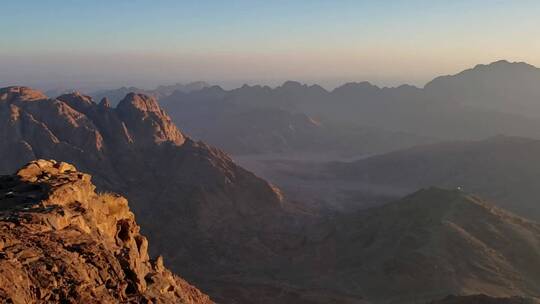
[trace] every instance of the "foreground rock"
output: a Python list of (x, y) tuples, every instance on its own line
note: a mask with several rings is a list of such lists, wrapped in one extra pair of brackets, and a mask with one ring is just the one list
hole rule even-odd
[(148, 241), (141, 235), (133, 214), (129, 209), (127, 200), (115, 194), (96, 194), (89, 175), (77, 171), (73, 165), (52, 161), (39, 160), (30, 163), (13, 176), (0, 176), (0, 300), (5, 303), (211, 303), (210, 298), (165, 268), (162, 259), (150, 260), (147, 251)]

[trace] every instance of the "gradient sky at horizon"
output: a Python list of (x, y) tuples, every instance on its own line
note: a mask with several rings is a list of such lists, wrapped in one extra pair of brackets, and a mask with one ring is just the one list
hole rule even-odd
[(538, 66), (540, 62), (540, 1), (465, 0), (443, 1), (436, 0), (384, 1), (324, 1), (318, 0), (274, 1), (152, 1), (148, 0), (90, 1), (73, 0), (29, 1), (4, 1), (0, 13), (0, 26), (2, 33), (0, 52), (0, 85), (23, 84), (46, 88), (59, 86), (70, 87), (112, 87), (120, 85), (152, 86), (162, 84), (203, 80), (227, 86), (235, 86), (245, 83), (259, 83), (275, 85), (288, 79), (333, 86), (343, 82), (368, 80), (380, 85), (393, 85), (409, 83), (421, 86), (434, 76), (456, 72), (479, 63), (488, 63), (496, 60), (525, 61)]

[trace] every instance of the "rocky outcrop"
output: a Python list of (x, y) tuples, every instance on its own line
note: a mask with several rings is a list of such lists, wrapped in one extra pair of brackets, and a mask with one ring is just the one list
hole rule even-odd
[(18, 86), (10, 87), (0, 89), (0, 101), (10, 102), (23, 101), (31, 101), (47, 99), (47, 96), (41, 92), (28, 87)]
[(183, 136), (179, 131), (165, 112), (160, 108), (155, 99), (142, 94), (129, 93), (118, 105), (116, 111), (121, 119), (125, 122), (128, 128), (132, 130), (135, 137), (135, 141), (146, 143), (150, 141), (150, 144), (155, 143), (170, 142), (180, 146), (185, 140)]
[(13, 175), (0, 177), (0, 300), (4, 303), (202, 303), (212, 303), (207, 296), (165, 268), (161, 256), (154, 260), (149, 259), (147, 238), (141, 235), (133, 214), (129, 209), (127, 200), (120, 196), (110, 193), (97, 194), (88, 174), (78, 172), (73, 165), (61, 162), (38, 160), (30, 163)]

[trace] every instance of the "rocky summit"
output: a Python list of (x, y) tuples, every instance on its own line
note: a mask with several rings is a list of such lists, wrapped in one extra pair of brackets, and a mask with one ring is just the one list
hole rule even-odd
[(5, 303), (203, 303), (212, 303), (210, 298), (165, 268), (161, 256), (153, 260), (149, 258), (147, 239), (139, 233), (139, 228), (125, 198), (111, 193), (96, 193), (90, 175), (77, 171), (73, 165), (51, 160), (37, 160), (26, 165), (14, 175), (0, 176), (0, 302)]

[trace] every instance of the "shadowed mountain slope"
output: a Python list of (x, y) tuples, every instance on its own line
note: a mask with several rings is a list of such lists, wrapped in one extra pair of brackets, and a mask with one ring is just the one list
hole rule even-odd
[(381, 207), (337, 218), (332, 237), (328, 237), (325, 246), (333, 246), (335, 255), (322, 258), (331, 269), (319, 275), (323, 284), (335, 284), (348, 291), (363, 294), (366, 300), (376, 303), (416, 303), (444, 297), (449, 294), (487, 294), (498, 297), (505, 297), (517, 295), (534, 296), (540, 293), (540, 225), (511, 214), (477, 198), (458, 191), (431, 188), (419, 191), (400, 200)]
[(325, 172), (337, 179), (366, 184), (398, 189), (403, 193), (408, 191), (432, 185), (450, 188), (462, 187), (465, 191), (475, 193), (494, 201), (497, 205), (522, 215), (536, 220), (540, 219), (540, 205), (536, 202), (540, 194), (539, 180), (540, 172), (540, 141), (526, 138), (499, 136), (480, 141), (460, 142), (453, 142), (421, 146), (376, 156), (350, 163), (337, 163), (329, 164)]

